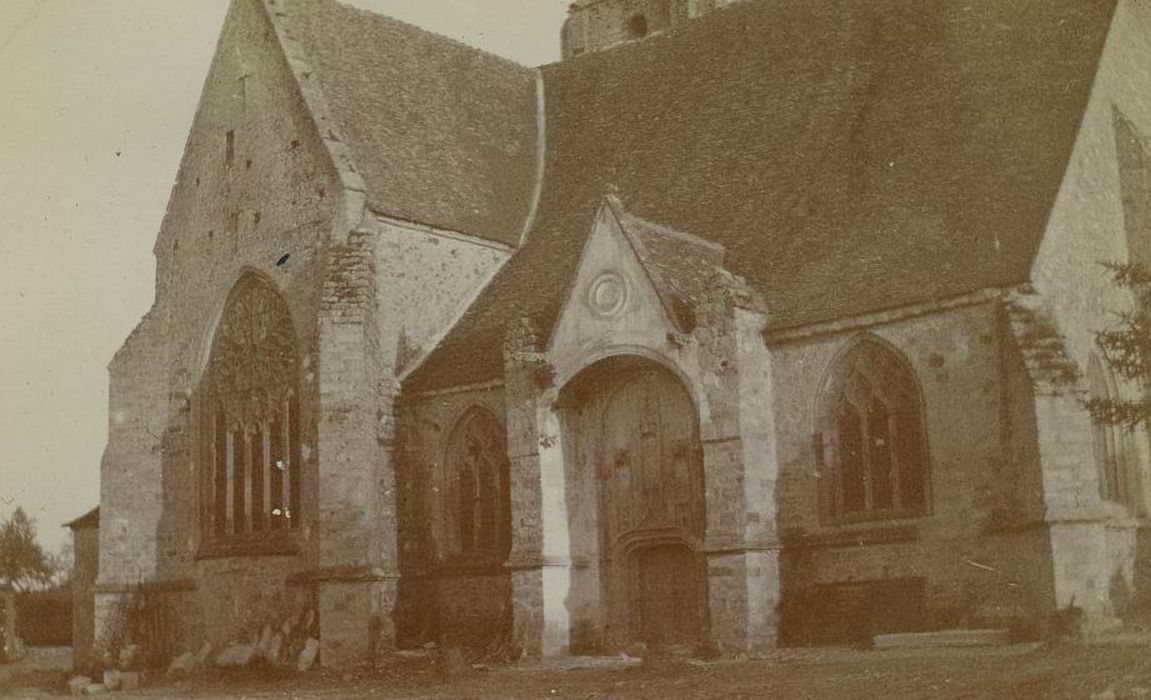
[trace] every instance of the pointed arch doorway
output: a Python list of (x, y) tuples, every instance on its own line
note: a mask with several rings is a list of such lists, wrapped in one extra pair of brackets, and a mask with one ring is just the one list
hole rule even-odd
[(570, 382), (561, 395), (568, 455), (569, 511), (573, 531), (583, 535), (573, 538), (573, 556), (591, 560), (583, 582), (575, 582), (576, 597), (593, 598), (602, 640), (609, 648), (639, 642), (661, 647), (694, 647), (707, 633), (706, 563), (701, 550), (705, 527), (703, 474), (697, 411), (690, 394), (678, 376), (656, 362), (632, 356), (615, 356), (590, 366)]

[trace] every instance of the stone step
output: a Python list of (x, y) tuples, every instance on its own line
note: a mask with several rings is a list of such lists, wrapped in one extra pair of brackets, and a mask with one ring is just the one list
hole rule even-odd
[(908, 633), (877, 635), (873, 640), (873, 648), (917, 648), (950, 647), (1003, 646), (1009, 644), (1009, 629), (981, 629), (979, 630), (947, 630), (918, 633)]

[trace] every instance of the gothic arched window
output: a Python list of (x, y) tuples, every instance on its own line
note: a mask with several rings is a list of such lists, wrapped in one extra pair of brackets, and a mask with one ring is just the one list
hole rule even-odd
[(907, 517), (924, 514), (928, 509), (928, 459), (921, 396), (913, 372), (901, 356), (877, 340), (863, 339), (836, 361), (821, 391), (815, 446), (819, 462), (821, 515), (824, 521), (845, 521)]
[[(1134, 505), (1132, 478), (1135, 449), (1132, 432), (1116, 425), (1103, 422), (1093, 422), (1093, 449), (1099, 477), (1099, 492), (1103, 499), (1130, 506)], [(1100, 360), (1096, 353), (1092, 352), (1088, 358), (1087, 371), (1090, 399), (1106, 401), (1115, 401), (1121, 399), (1114, 376)]]
[(298, 529), (300, 522), (300, 477), (301, 457), (297, 379), (298, 357), (294, 328), (287, 305), (270, 284), (254, 274), (247, 274), (233, 287), (215, 333), (208, 362), (199, 389), (199, 428), (201, 461), (205, 487), (205, 536), (214, 541), (249, 539), (259, 535)]
[(503, 427), (492, 413), (477, 407), (468, 410), (456, 424), (448, 439), (445, 461), (448, 479), (446, 511), (450, 525), (449, 540), (451, 553), (457, 555), (504, 559), (510, 549), (511, 531), (509, 484), (509, 468)]
[(629, 18), (626, 25), (627, 33), (629, 39), (637, 39), (645, 37), (649, 31), (648, 21), (646, 15), (642, 13), (637, 13)]

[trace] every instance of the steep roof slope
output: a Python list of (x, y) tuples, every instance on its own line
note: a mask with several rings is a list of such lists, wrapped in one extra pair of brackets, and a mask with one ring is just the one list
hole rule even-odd
[(713, 285), (721, 285), (729, 289), (733, 288), (732, 280), (725, 279), (724, 250), (721, 246), (656, 225), (634, 216), (622, 208), (614, 196), (609, 196), (607, 200), (618, 223), (636, 255), (652, 280), (672, 320), (681, 330), (690, 332), (695, 327), (695, 309)]
[(548, 132), (546, 173), (538, 217), (527, 241), (409, 382), (413, 389), (440, 388), (499, 376), (503, 330), (516, 317), (530, 316), (544, 332), (550, 329), (602, 194), (609, 184), (618, 187), (627, 209), (644, 218), (724, 244), (729, 268), (763, 292), (773, 327), (795, 326), (1025, 281), (1072, 148), (1114, 7), (1114, 0), (1047, 0), (1043, 2), (879, 0), (863, 3), (852, 0), (761, 0), (741, 4), (688, 24), (676, 32), (545, 68)]
[(278, 0), (275, 17), (301, 45), (342, 138), (351, 149), (353, 161), (367, 185), (367, 206), (379, 213), (514, 245), (519, 243), (535, 188), (538, 145), (536, 71), (399, 21), (328, 0)]

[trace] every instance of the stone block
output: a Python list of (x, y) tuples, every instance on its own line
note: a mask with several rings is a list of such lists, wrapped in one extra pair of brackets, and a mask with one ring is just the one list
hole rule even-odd
[(315, 664), (320, 648), (320, 642), (314, 638), (309, 638), (306, 642), (304, 648), (299, 657), (297, 666), (297, 670), (301, 672), (309, 671)]
[(255, 658), (267, 659), (273, 636), (273, 631), (271, 626), (265, 626), (262, 630), (256, 645), (255, 654)]
[(85, 687), (83, 691), (83, 695), (93, 696), (106, 694), (109, 690), (102, 684), (97, 684), (93, 683)]
[(266, 655), (268, 662), (274, 665), (279, 664), (282, 658), (282, 653), (284, 645), (284, 636), (278, 633), (274, 635), (269, 643)]
[(248, 666), (252, 661), (255, 656), (256, 647), (250, 645), (232, 645), (220, 652), (215, 659), (214, 665), (219, 668), (242, 668)]
[(169, 679), (176, 680), (187, 677), (195, 671), (198, 666), (197, 656), (190, 652), (186, 652), (173, 660), (168, 669), (167, 676)]

